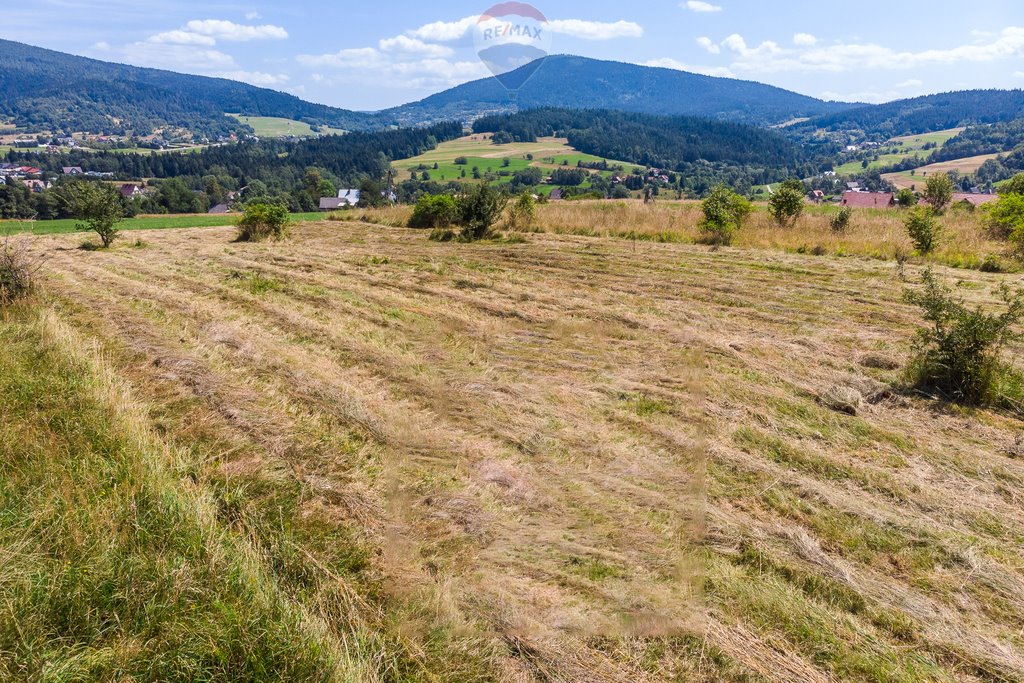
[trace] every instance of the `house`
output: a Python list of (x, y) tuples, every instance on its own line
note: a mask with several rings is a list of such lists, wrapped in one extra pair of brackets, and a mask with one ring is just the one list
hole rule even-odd
[(350, 206), (345, 199), (334, 197), (326, 197), (320, 199), (319, 205), (319, 209), (323, 211), (331, 211), (336, 210)]
[(207, 212), (210, 214), (227, 214), (229, 211), (229, 205), (225, 203), (221, 203), (214, 206)]
[(821, 190), (813, 190), (809, 195), (809, 200), (813, 202), (818, 203), (822, 202), (825, 198), (825, 193)]
[(854, 208), (868, 208), (887, 209), (895, 206), (895, 201), (894, 194), (890, 192), (863, 192), (850, 190), (843, 193), (841, 201), (841, 206), (848, 206)]
[(999, 196), (995, 194), (961, 193), (953, 193), (952, 204), (958, 204), (962, 202), (966, 202), (976, 207), (984, 205), (993, 202), (998, 201)]
[(120, 194), (127, 199), (143, 196), (144, 192), (140, 186), (133, 184), (125, 184), (120, 187)]
[(360, 202), (360, 190), (356, 189), (340, 189), (338, 192), (337, 198), (344, 203), (341, 205), (355, 206)]
[(83, 175), (83, 171), (81, 167), (74, 166), (72, 167), (62, 167), (62, 174), (74, 176)]
[(848, 182), (847, 185), (848, 190), (855, 192), (861, 191), (861, 188), (859, 182)]
[(549, 198), (552, 200), (563, 200), (563, 192), (561, 188), (556, 188), (551, 191)]
[(31, 180), (22, 180), (23, 184), (33, 193), (39, 193), (52, 187), (52, 185), (49, 181), (35, 179)]

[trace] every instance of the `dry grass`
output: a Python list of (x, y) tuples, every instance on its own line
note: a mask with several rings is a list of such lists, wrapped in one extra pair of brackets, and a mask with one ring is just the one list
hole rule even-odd
[[(993, 239), (984, 227), (981, 213), (953, 209), (940, 219), (942, 230), (939, 246), (926, 258), (917, 257), (903, 223), (905, 213), (894, 210), (855, 209), (849, 229), (842, 233), (831, 231), (828, 218), (839, 209), (829, 206), (809, 207), (793, 228), (781, 228), (771, 220), (763, 204), (757, 204), (751, 219), (737, 235), (733, 246), (829, 256), (846, 256), (940, 264), (960, 268), (978, 268), (988, 255), (1002, 257), (1010, 267), (1016, 262), (1014, 252), (1006, 242)], [(647, 206), (638, 200), (622, 201), (574, 201), (552, 202), (538, 206), (535, 230), (553, 233), (689, 244), (698, 243), (702, 238), (698, 225), (702, 216), (699, 201), (662, 201)], [(339, 220), (363, 220), (391, 226), (405, 226), (411, 211), (408, 207), (397, 206), (384, 209), (336, 214)]]
[[(398, 661), (423, 680), (684, 681), (1015, 681), (1024, 678), (1024, 476), (1017, 419), (989, 411), (966, 412), (913, 396), (883, 397), (855, 417), (828, 411), (816, 397), (837, 382), (862, 387), (899, 378), (879, 357), (904, 359), (919, 314), (903, 304), (897, 266), (878, 260), (822, 258), (789, 253), (554, 234), (553, 230), (612, 232), (617, 221), (639, 217), (637, 230), (686, 234), (696, 208), (689, 204), (594, 209), (568, 204), (543, 207), (540, 220), (549, 233), (528, 235), (524, 243), (437, 244), (422, 232), (349, 222), (305, 224), (283, 245), (232, 244), (229, 229), (146, 233), (147, 249), (82, 254), (65, 238), (40, 239), (39, 248), (50, 254), (55, 314), (99, 344), (166, 440), (198, 449), (188, 475), (223, 501), (222, 514), (255, 543), (286, 589), (312, 568), (326, 566), (349, 587), (342, 602), (331, 581), (310, 583), (292, 594), (335, 635), (350, 618), (383, 635), (379, 679)], [(1004, 276), (945, 270), (969, 299), (988, 301)], [(365, 552), (365, 566), (346, 564), (320, 538), (341, 529)], [(749, 232), (765, 248), (788, 236), (763, 226)], [(283, 519), (294, 532), (290, 555), (275, 540)], [(280, 489), (294, 492), (289, 507), (267, 503)]]

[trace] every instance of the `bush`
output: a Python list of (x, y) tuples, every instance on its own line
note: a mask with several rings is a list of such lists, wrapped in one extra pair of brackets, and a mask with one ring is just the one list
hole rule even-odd
[(245, 206), (244, 214), (237, 224), (239, 231), (238, 240), (256, 242), (271, 238), (275, 240), (281, 240), (287, 236), (288, 228), (288, 209), (284, 205), (275, 203), (254, 202)]
[(911, 376), (920, 387), (938, 392), (951, 400), (973, 405), (1011, 401), (1015, 398), (1008, 395), (1012, 387), (1019, 387), (1019, 376), (1000, 359), (1003, 347), (1022, 336), (1013, 330), (1024, 318), (1024, 291), (1011, 291), (1005, 284), (998, 290), (1006, 309), (1000, 314), (988, 313), (980, 307), (970, 309), (928, 270), (923, 275), (923, 289), (919, 291), (908, 290), (904, 295), (907, 302), (919, 306), (930, 326), (918, 331), (915, 345), (919, 353), (910, 369)]
[(999, 200), (985, 207), (987, 214), (986, 222), (992, 234), (1002, 239), (1008, 239), (1015, 243), (1018, 248), (1024, 249), (1024, 194), (1003, 194)]
[(531, 193), (525, 192), (520, 194), (510, 208), (507, 217), (507, 226), (509, 230), (515, 231), (528, 229), (532, 227), (536, 218), (536, 202)]
[(735, 234), (752, 211), (752, 206), (748, 201), (723, 185), (715, 186), (701, 205), (704, 216), (699, 225), (707, 241), (713, 244), (728, 245), (732, 243)]
[(901, 208), (912, 208), (918, 204), (918, 200), (916, 195), (913, 190), (905, 188), (897, 191), (895, 198), (896, 204)]
[(853, 215), (853, 209), (849, 207), (841, 207), (837, 212), (831, 215), (830, 220), (830, 227), (833, 232), (840, 233), (845, 232), (848, 228)]
[(0, 306), (6, 306), (31, 294), (35, 287), (36, 276), (41, 266), (41, 260), (29, 252), (29, 240), (13, 241), (9, 238), (5, 238), (0, 250)]
[(421, 196), (417, 201), (408, 223), (409, 228), (430, 229), (445, 227), (452, 225), (458, 218), (459, 208), (455, 198), (448, 194), (432, 195), (427, 194)]
[(482, 239), (490, 235), (493, 225), (501, 216), (508, 202), (508, 197), (502, 192), (486, 183), (481, 183), (472, 187), (458, 198), (458, 223), (462, 228), (461, 237), (466, 240), (477, 240)]
[(931, 253), (937, 245), (941, 228), (932, 210), (923, 208), (917, 208), (905, 219), (905, 225), (908, 233), (915, 245), (918, 252), (923, 255)]
[(459, 156), (454, 159), (454, 164), (462, 166), (463, 165), (467, 165), (468, 161), (467, 157), (463, 156)]

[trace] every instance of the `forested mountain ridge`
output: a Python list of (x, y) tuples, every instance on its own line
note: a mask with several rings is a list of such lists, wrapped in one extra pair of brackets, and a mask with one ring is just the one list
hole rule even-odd
[[(762, 125), (781, 123), (795, 118), (816, 116), (841, 111), (858, 105), (824, 101), (761, 83), (700, 75), (683, 71), (566, 55), (548, 56), (512, 101), (508, 92), (496, 79), (487, 78), (464, 84), (410, 104), (380, 112), (406, 125), (430, 118), (449, 118), (470, 119), (485, 113), (499, 113), (543, 107), (605, 109), (663, 115), (690, 115)], [(535, 68), (529, 64), (521, 69)]]
[(819, 129), (834, 130), (858, 130), (869, 136), (896, 136), (916, 134), (948, 129), (963, 125), (1002, 122), (1024, 117), (1024, 90), (999, 90), (991, 89), (950, 92), (894, 101), (884, 104), (863, 106), (817, 117), (793, 127), (794, 132), (801, 130), (808, 131)]
[(235, 81), (111, 63), (67, 54), (0, 39), (0, 115), (22, 124), (55, 131), (131, 132), (142, 136), (157, 128), (171, 126), (210, 136), (227, 133), (240, 127), (239, 123), (223, 115), (228, 112), (257, 116), (275, 116), (351, 130), (374, 129), (387, 125), (386, 118), (307, 102), (292, 95)]

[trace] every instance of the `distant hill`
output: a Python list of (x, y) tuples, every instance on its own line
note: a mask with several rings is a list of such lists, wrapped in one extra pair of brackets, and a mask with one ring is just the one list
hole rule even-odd
[(868, 135), (899, 136), (943, 130), (970, 124), (1003, 122), (1024, 117), (1024, 90), (971, 90), (931, 95), (890, 102), (885, 104), (864, 106), (815, 117), (808, 121), (797, 125), (793, 129), (860, 130)]
[(351, 130), (382, 127), (382, 117), (306, 102), (291, 95), (234, 81), (117, 64), (71, 55), (0, 39), (0, 117), (12, 118), (19, 123), (59, 131), (105, 131), (131, 130), (137, 134), (148, 134), (152, 129), (167, 126), (184, 128), (209, 135), (222, 134), (238, 128), (240, 123), (224, 116), (225, 112), (286, 118)]
[[(755, 82), (705, 76), (681, 71), (573, 56), (560, 55), (547, 58), (519, 92), (513, 103), (508, 92), (496, 79), (486, 78), (458, 86), (416, 102), (382, 112), (385, 116), (407, 124), (446, 118), (470, 119), (485, 114), (543, 107), (605, 109), (662, 115), (690, 115), (762, 125), (779, 123), (800, 117), (810, 117), (839, 112), (857, 105), (824, 101)], [(528, 64), (523, 70), (535, 68)]]

